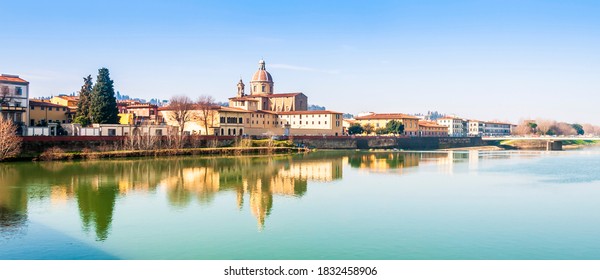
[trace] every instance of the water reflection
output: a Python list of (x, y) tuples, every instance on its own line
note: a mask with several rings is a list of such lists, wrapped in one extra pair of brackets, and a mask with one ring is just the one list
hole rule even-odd
[[(26, 229), (27, 213), (27, 188), (20, 188), (0, 187), (0, 240), (14, 237), (19, 235)], [(2, 182), (8, 186), (14, 184), (18, 179), (19, 174), (17, 173), (15, 168), (7, 167), (3, 168), (0, 168), (0, 182)]]
[(49, 201), (51, 206), (76, 201), (83, 230), (94, 234), (98, 241), (106, 240), (110, 233), (114, 212), (119, 211), (118, 198), (140, 194), (150, 194), (165, 193), (169, 205), (175, 209), (183, 209), (194, 203), (210, 205), (218, 193), (234, 193), (236, 207), (241, 210), (247, 207), (255, 218), (259, 229), (263, 229), (278, 197), (302, 197), (308, 190), (309, 182), (327, 182), (342, 179), (344, 165), (370, 172), (386, 172), (398, 175), (414, 171), (416, 166), (436, 166), (443, 172), (453, 173), (455, 163), (469, 161), (465, 167), (470, 170), (478, 168), (479, 162), (489, 156), (484, 153), (471, 152), (342, 152), (313, 153), (304, 155), (262, 157), (210, 158), (191, 157), (181, 158), (39, 163), (6, 163), (0, 165), (0, 227), (3, 237), (9, 236), (7, 232), (22, 229), (26, 225), (28, 204), (32, 200)]

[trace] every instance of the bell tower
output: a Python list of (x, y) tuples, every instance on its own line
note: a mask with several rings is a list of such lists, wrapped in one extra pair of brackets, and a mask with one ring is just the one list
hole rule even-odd
[(244, 90), (245, 86), (241, 78), (240, 79), (237, 85), (237, 97), (241, 97), (245, 96)]

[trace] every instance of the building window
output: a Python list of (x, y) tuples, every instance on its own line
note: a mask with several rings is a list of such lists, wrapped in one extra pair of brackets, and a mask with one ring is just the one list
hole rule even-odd
[(155, 131), (155, 135), (160, 136), (162, 136), (162, 129), (156, 129)]
[(30, 109), (33, 110), (34, 110), (35, 106), (30, 106)]
[(265, 85), (262, 85), (262, 91), (265, 92)]
[(15, 95), (22, 95), (22, 88), (20, 87), (16, 87), (15, 90)]
[(240, 124), (243, 123), (243, 118), (241, 117), (239, 117), (239, 122)]
[(21, 102), (15, 102), (15, 106), (17, 107), (21, 107)]
[(116, 136), (116, 129), (108, 129), (108, 136)]

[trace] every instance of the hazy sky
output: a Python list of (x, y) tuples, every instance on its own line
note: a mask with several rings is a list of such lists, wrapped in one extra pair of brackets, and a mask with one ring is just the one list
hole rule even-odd
[(322, 105), (332, 110), (354, 113), (365, 111), (414, 113), (435, 110), (471, 118), (517, 121), (521, 118), (553, 118), (570, 122), (600, 122), (600, 1), (475, 0), (471, 1), (228, 1), (104, 1), (2, 1), (0, 39), (0, 72), (20, 75), (30, 82), (31, 97), (76, 92), (83, 83), (82, 77), (91, 74), (95, 78), (99, 67), (109, 67), (117, 91), (130, 96), (167, 99), (176, 94), (184, 94), (195, 98), (203, 93), (222, 101), (234, 95), (240, 75), (247, 84), (262, 57), (274, 79), (276, 92), (304, 92), (309, 98), (309, 103)]

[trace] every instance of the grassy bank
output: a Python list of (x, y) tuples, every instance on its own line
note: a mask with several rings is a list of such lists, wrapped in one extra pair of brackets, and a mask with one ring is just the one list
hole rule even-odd
[(91, 159), (110, 158), (143, 157), (157, 157), (191, 155), (236, 155), (259, 154), (273, 154), (292, 153), (305, 152), (305, 149), (293, 147), (219, 147), (217, 148), (196, 148), (174, 149), (139, 150), (122, 150), (114, 151), (92, 152), (65, 152), (59, 149), (48, 150), (37, 157), (28, 159), (22, 158), (24, 160), (40, 160), (44, 161), (63, 160)]

